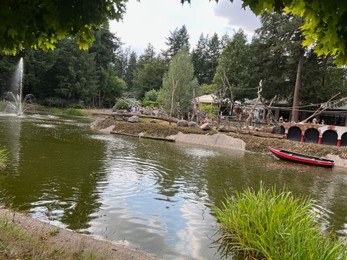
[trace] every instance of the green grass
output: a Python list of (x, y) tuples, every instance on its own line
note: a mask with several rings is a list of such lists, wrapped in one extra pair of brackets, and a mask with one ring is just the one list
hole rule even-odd
[(84, 114), (81, 110), (72, 108), (65, 109), (55, 108), (51, 108), (50, 111), (51, 114), (57, 115), (61, 115), (78, 116), (84, 116)]
[(6, 167), (6, 163), (8, 159), (8, 153), (7, 149), (0, 149), (0, 169)]
[(76, 243), (76, 247), (69, 247), (61, 243), (53, 243), (49, 242), (51, 237), (57, 236), (59, 232), (57, 228), (52, 228), (51, 232), (45, 233), (46, 232), (34, 234), (28, 229), (22, 227), (12, 222), (11, 218), (4, 217), (0, 217), (0, 259), (64, 259), (68, 260), (71, 259), (82, 260), (107, 259), (106, 255), (105, 255), (92, 251), (82, 243)]
[(220, 223), (219, 238), (216, 242), (219, 246), (219, 250), (223, 256), (229, 256), (236, 252), (243, 253), (251, 259), (274, 259), (291, 260), (295, 259), (299, 260), (304, 259), (329, 259), (333, 260), (338, 259), (347, 259), (347, 254), (346, 247), (341, 243), (331, 234), (323, 234), (322, 227), (317, 223), (318, 218), (312, 210), (313, 202), (311, 199), (299, 198), (295, 198), (292, 193), (284, 190), (278, 192), (275, 187), (266, 190), (262, 183), (258, 192), (248, 188), (243, 193), (237, 193), (235, 197), (227, 197), (225, 201), (220, 208), (215, 208), (216, 217)]

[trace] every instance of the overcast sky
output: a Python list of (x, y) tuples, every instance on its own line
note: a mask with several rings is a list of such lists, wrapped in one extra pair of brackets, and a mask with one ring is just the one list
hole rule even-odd
[(236, 0), (232, 3), (228, 0), (219, 0), (218, 5), (215, 1), (203, 0), (191, 0), (191, 4), (180, 5), (180, 0), (142, 0), (139, 2), (136, 0), (130, 0), (127, 4), (127, 10), (122, 21), (118, 22), (113, 21), (110, 23), (112, 32), (119, 36), (126, 47), (130, 47), (140, 55), (150, 42), (154, 47), (156, 52), (167, 49), (166, 40), (175, 29), (179, 29), (185, 24), (189, 35), (191, 47), (195, 47), (201, 34), (212, 36), (216, 32), (220, 37), (226, 33), (231, 35), (241, 27), (251, 40), (254, 30), (260, 26), (259, 20), (251, 11), (242, 9), (241, 4), (241, 0)]

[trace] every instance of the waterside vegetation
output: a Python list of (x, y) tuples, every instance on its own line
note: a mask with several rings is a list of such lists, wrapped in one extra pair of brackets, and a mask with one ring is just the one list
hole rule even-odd
[(247, 259), (341, 259), (347, 259), (347, 248), (331, 234), (324, 234), (321, 227), (317, 221), (319, 217), (314, 210), (314, 201), (307, 198), (297, 198), (290, 192), (283, 190), (277, 191), (275, 186), (267, 190), (262, 183), (258, 192), (248, 188), (232, 197), (227, 197), (220, 207), (215, 207), (215, 213), (217, 218), (220, 223), (220, 237), (217, 241), (220, 250), (224, 256), (230, 256), (236, 251), (244, 253)]
[(6, 163), (8, 158), (7, 153), (7, 149), (3, 148), (5, 149), (0, 149), (0, 169), (2, 169), (6, 167)]

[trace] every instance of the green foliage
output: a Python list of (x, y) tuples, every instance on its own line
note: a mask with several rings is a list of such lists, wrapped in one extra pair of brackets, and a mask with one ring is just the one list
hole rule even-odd
[(219, 249), (225, 257), (231, 255), (234, 251), (241, 251), (251, 258), (262, 259), (281, 259), (285, 260), (300, 259), (346, 259), (346, 246), (344, 246), (334, 237), (329, 234), (323, 235), (322, 230), (317, 221), (317, 217), (313, 210), (313, 204), (312, 200), (303, 198), (295, 198), (292, 193), (284, 190), (278, 192), (275, 187), (267, 190), (262, 183), (258, 192), (248, 188), (243, 193), (237, 193), (235, 197), (227, 198), (220, 208), (215, 208), (216, 216), (221, 225), (220, 232), (221, 236), (217, 241), (220, 245)]
[(213, 94), (217, 93), (217, 90), (215, 85), (213, 84), (206, 84), (202, 85), (198, 92), (198, 95), (204, 95)]
[(154, 101), (154, 102), (158, 100), (158, 95), (159, 95), (158, 91), (154, 90), (149, 90), (151, 91), (146, 92), (144, 97), (144, 101)]
[(214, 117), (218, 115), (218, 111), (219, 111), (218, 107), (213, 105), (208, 105), (205, 104), (201, 105), (200, 109), (203, 111), (207, 112), (208, 117), (210, 118)]
[(216, 70), (221, 51), (221, 44), (217, 34), (215, 33), (211, 39), (207, 35), (205, 38), (202, 33), (199, 39), (198, 43), (196, 47), (192, 53), (192, 59), (194, 67), (194, 74), (197, 78), (200, 85), (203, 84), (208, 84), (212, 83)]
[(113, 111), (122, 110), (129, 110), (129, 106), (128, 103), (121, 99), (117, 100), (117, 101), (113, 107)]
[(181, 50), (184, 49), (189, 50), (190, 48), (189, 39), (189, 35), (185, 26), (184, 24), (180, 29), (176, 28), (173, 32), (170, 32), (171, 34), (167, 39), (166, 45), (168, 46), (168, 50), (163, 51), (163, 55), (167, 60), (171, 61), (174, 56)]
[(225, 92), (225, 95), (221, 98), (231, 97), (232, 95), (234, 100), (238, 100), (246, 98), (250, 98), (255, 91), (252, 93), (248, 94), (247, 89), (249, 89), (251, 76), (249, 69), (250, 67), (250, 63), (249, 46), (247, 43), (246, 37), (243, 31), (241, 30), (234, 34), (232, 39), (228, 42), (226, 47), (221, 55), (214, 79), (214, 83), (216, 86), (218, 94)]
[(63, 114), (65, 115), (74, 116), (81, 116), (85, 115), (79, 110), (74, 108), (68, 108), (70, 109), (66, 109)]
[(147, 49), (146, 49), (144, 54), (140, 56), (137, 68), (134, 72), (133, 83), (134, 92), (137, 99), (142, 99), (147, 91), (153, 90), (159, 90), (162, 85), (163, 80), (163, 76), (166, 71), (166, 66), (165, 62), (161, 56), (156, 56), (152, 45), (148, 45)]
[(128, 0), (84, 0), (68, 1), (40, 0), (38, 1), (2, 1), (0, 4), (0, 15), (1, 19), (0, 28), (0, 53), (14, 54), (26, 48), (41, 49), (45, 51), (55, 49), (55, 44), (60, 40), (64, 38), (75, 37), (80, 48), (85, 50), (94, 39), (93, 29), (108, 24), (108, 19), (121, 19), (122, 15), (125, 11), (125, 4)]
[[(243, 7), (248, 7), (257, 15), (263, 14), (266, 11), (270, 12), (274, 11), (281, 14), (284, 10), (289, 13), (302, 16), (306, 22), (301, 28), (304, 38), (303, 45), (307, 47), (314, 45), (316, 54), (320, 56), (323, 55), (332, 55), (336, 57), (335, 62), (339, 65), (347, 65), (347, 18), (347, 6), (344, 0), (337, 0), (333, 1), (319, 0), (314, 1), (310, 0), (294, 1), (296, 0), (283, 0), (279, 1), (269, 0), (243, 0)], [(190, 0), (181, 0), (181, 3), (188, 2), (190, 3)]]
[(191, 58), (187, 50), (183, 48), (177, 55), (173, 57), (172, 61), (170, 64), (169, 70), (163, 81), (163, 86), (160, 92), (159, 99), (163, 106), (169, 114), (171, 116), (181, 117), (187, 114), (191, 108), (193, 95), (193, 89), (197, 87), (197, 81), (194, 77), (194, 70)]
[(0, 149), (0, 169), (4, 168), (6, 165), (7, 160), (8, 162), (8, 153), (7, 149)]
[[(299, 17), (276, 13), (270, 14), (266, 12), (261, 17), (262, 26), (257, 30), (250, 47), (251, 55), (252, 86), (256, 86), (261, 79), (263, 82), (263, 91), (262, 95), (267, 99), (272, 99), (276, 94), (279, 99), (290, 100), (293, 96), (296, 77), (297, 66), (300, 54), (303, 50), (301, 44), (301, 33), (299, 28), (304, 21)], [(304, 73), (309, 69), (305, 67)]]
[(58, 108), (52, 108), (49, 110), (51, 114), (58, 115), (76, 116), (84, 116), (83, 112), (77, 109), (73, 108), (64, 109)]

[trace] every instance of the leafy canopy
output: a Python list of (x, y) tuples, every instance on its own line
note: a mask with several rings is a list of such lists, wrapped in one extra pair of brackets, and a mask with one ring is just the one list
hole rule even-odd
[[(336, 57), (335, 62), (339, 65), (347, 64), (347, 5), (345, 0), (336, 0), (332, 1), (322, 0), (281, 0), (277, 1), (271, 0), (243, 0), (243, 7), (249, 7), (255, 14), (259, 15), (266, 11), (285, 12), (304, 17), (305, 23), (301, 28), (305, 39), (303, 42), (304, 47), (313, 45), (315, 48), (315, 52), (319, 55), (326, 55), (330, 54)], [(192, 1), (190, 0), (181, 0), (181, 3)]]
[(15, 0), (4, 0), (0, 2), (0, 53), (11, 54), (15, 54), (25, 48), (30, 48), (46, 50), (54, 49), (57, 41), (64, 38), (71, 37), (76, 37), (78, 40), (78, 44), (81, 49), (87, 49), (89, 44), (94, 41), (93, 29), (108, 23), (108, 19), (113, 19), (120, 20), (125, 10), (125, 4), (128, 0), (37, 0), (33, 1)]

